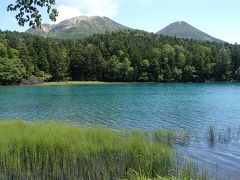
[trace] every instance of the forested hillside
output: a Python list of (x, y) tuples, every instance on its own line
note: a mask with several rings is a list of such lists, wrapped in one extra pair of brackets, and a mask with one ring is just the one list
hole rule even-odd
[(0, 84), (17, 84), (32, 75), (40, 77), (45, 81), (53, 81), (76, 80), (83, 81), (88, 80), (111, 81), (125, 81), (130, 82), (134, 81), (175, 82), (186, 82), (223, 81), (240, 81), (240, 45), (236, 45), (195, 41), (187, 39), (181, 39), (161, 36), (137, 30), (121, 30), (121, 31), (103, 34), (94, 35), (82, 40), (62, 40), (35, 36), (23, 33), (9, 32), (0, 32)]

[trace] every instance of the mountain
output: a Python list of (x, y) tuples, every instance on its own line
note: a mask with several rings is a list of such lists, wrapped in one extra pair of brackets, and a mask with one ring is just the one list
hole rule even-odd
[(178, 21), (171, 24), (156, 33), (159, 35), (175, 36), (179, 38), (187, 38), (196, 40), (200, 41), (221, 42), (225, 42), (221, 40), (220, 40), (209, 35), (204, 32), (201, 31), (187, 23), (183, 21)]
[(78, 16), (80, 17), (76, 17), (69, 19), (65, 20), (57, 24), (43, 24), (41, 28), (31, 29), (29, 29), (25, 32), (35, 35), (39, 35), (47, 37), (51, 37), (68, 39), (79, 38), (83, 38), (92, 35), (96, 33), (104, 33), (107, 31), (113, 31), (123, 29), (128, 29), (128, 28), (114, 21), (107, 17), (93, 16), (87, 17), (89, 16)]

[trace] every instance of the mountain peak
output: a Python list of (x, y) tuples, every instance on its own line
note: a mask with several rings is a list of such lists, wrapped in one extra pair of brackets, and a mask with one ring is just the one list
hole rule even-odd
[(212, 41), (219, 42), (224, 42), (211, 36), (202, 31), (201, 31), (184, 21), (177, 21), (170, 24), (166, 27), (156, 33), (159, 35), (175, 36), (179, 38), (187, 38), (196, 40), (201, 41), (207, 41), (214, 42)]
[(71, 21), (71, 22), (75, 22), (76, 23), (78, 21), (85, 20), (89, 20), (89, 17), (87, 16), (75, 16), (77, 17), (73, 17), (69, 19), (65, 19), (65, 20), (59, 22), (59, 23), (63, 23)]
[(174, 23), (181, 24), (188, 24), (184, 21), (177, 21)]
[(96, 16), (91, 16), (81, 15), (83, 16), (78, 16), (70, 18), (71, 19), (65, 19), (65, 20), (58, 22), (61, 23), (69, 23), (70, 22), (75, 23), (79, 23), (81, 21), (89, 21), (96, 18), (102, 18), (104, 17)]
[(128, 28), (124, 26), (120, 24), (119, 24), (107, 17), (93, 16), (79, 16), (64, 20), (56, 24), (48, 25), (50, 24), (43, 24), (41, 30), (40, 28), (34, 29), (29, 29), (25, 32), (36, 35), (40, 35), (48, 37), (52, 37), (68, 39), (83, 38), (96, 33), (104, 33), (107, 31), (113, 31), (122, 29), (126, 29)]

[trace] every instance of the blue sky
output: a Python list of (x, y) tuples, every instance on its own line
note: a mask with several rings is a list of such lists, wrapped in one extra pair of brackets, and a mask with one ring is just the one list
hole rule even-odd
[[(59, 11), (60, 14), (58, 20), (59, 21), (72, 17), (83, 15), (94, 15), (107, 16), (120, 23), (127, 26), (151, 32), (156, 32), (171, 23), (177, 21), (185, 21), (199, 29), (213, 36), (231, 43), (240, 43), (240, 0), (162, 0), (56, 0), (56, 7)], [(5, 30), (25, 31), (28, 27), (19, 27), (14, 19), (14, 13), (6, 12), (6, 6), (16, 0), (0, 0), (0, 14), (1, 18), (0, 25), (0, 29)], [(44, 13), (43, 22), (47, 23), (51, 22), (47, 18), (46, 13)]]

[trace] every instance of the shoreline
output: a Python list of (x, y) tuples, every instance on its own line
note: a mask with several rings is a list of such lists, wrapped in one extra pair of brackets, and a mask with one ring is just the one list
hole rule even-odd
[(37, 84), (34, 86), (57, 86), (72, 85), (99, 85), (114, 84), (128, 84), (132, 82), (112, 82), (96, 81), (62, 81), (60, 82), (45, 82), (42, 84)]
[[(238, 82), (217, 82), (219, 81), (211, 82), (115, 82), (97, 81), (61, 81), (59, 82), (45, 82), (42, 84), (36, 84), (33, 86), (56, 86), (73, 85), (110, 85), (117, 84), (115, 85), (130, 84), (213, 84), (217, 83), (218, 84), (222, 83), (231, 84), (240, 83)], [(23, 84), (22, 86), (24, 86)]]
[(97, 81), (60, 81), (58, 82), (45, 82), (41, 84), (24, 84), (6, 85), (1, 85), (0, 83), (0, 87), (19, 86), (19, 87), (24, 86), (59, 86), (76, 85), (115, 85), (132, 84), (235, 84), (240, 83), (240, 82), (227, 82), (229, 81), (222, 82), (218, 81), (212, 82), (115, 82)]

